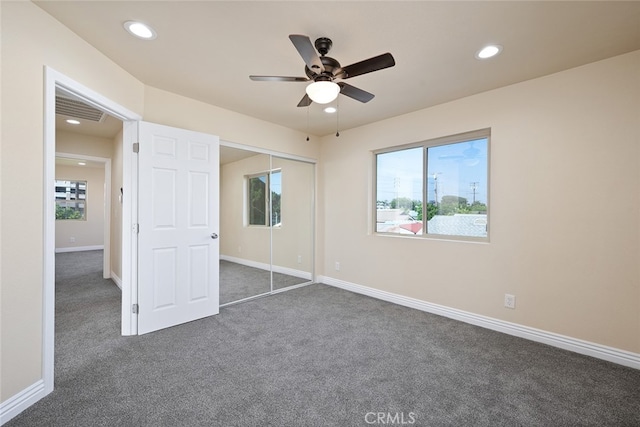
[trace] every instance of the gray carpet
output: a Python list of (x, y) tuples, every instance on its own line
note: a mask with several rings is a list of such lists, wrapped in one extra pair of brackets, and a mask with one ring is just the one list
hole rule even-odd
[[(266, 293), (271, 291), (270, 281), (271, 272), (224, 260), (220, 260), (220, 280), (219, 284), (220, 292), (220, 304), (224, 304)], [(282, 289), (299, 284), (308, 282), (308, 280), (280, 273), (273, 273), (274, 290)]]
[(11, 421), (6, 426), (331, 426), (402, 425), (433, 426), (640, 426), (640, 371), (528, 341), (318, 284), (224, 308), (219, 315), (139, 337), (119, 337), (119, 289), (96, 273), (88, 271), (57, 282), (56, 369), (56, 391)]

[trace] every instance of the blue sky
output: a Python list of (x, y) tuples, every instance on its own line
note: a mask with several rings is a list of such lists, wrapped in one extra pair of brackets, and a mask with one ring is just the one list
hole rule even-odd
[[(437, 192), (439, 201), (445, 195), (455, 195), (467, 198), (470, 204), (473, 200), (473, 192), (472, 185), (476, 186), (475, 195), (475, 200), (486, 204), (487, 200), (487, 138), (433, 147), (428, 147), (428, 161), (427, 196), (429, 201), (435, 200), (435, 185), (437, 180)], [(391, 200), (397, 197), (406, 197), (416, 200), (421, 200), (423, 185), (423, 168), (422, 147), (418, 147), (389, 153), (379, 154), (377, 158), (377, 200)]]

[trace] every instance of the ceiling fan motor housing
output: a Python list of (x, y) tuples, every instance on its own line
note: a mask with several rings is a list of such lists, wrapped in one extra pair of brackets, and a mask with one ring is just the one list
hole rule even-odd
[(307, 66), (305, 66), (305, 72), (308, 77), (313, 80), (317, 81), (328, 80), (330, 81), (340, 76), (340, 73), (335, 74), (340, 70), (341, 66), (339, 62), (333, 58), (326, 56), (321, 56), (320, 59), (324, 67), (325, 71), (321, 73), (317, 73), (316, 71), (312, 70)]

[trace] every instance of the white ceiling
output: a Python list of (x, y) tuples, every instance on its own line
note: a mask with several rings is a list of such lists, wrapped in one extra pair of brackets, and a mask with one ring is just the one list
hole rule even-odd
[[(339, 130), (348, 129), (485, 91), (640, 49), (640, 2), (520, 1), (501, 2), (369, 1), (252, 1), (35, 1), (38, 5), (145, 84), (315, 135), (324, 135), (336, 132), (336, 115), (325, 114), (316, 103), (308, 109), (295, 107), (303, 95), (306, 83), (249, 81), (250, 74), (267, 75), (304, 76), (304, 62), (288, 38), (288, 34), (305, 34), (313, 40), (323, 36), (333, 39), (333, 47), (329, 54), (344, 66), (390, 51), (397, 61), (394, 67), (349, 79), (348, 83), (377, 95), (370, 103), (363, 104), (343, 96), (339, 97)], [(158, 33), (157, 39), (149, 41), (136, 40), (123, 29), (126, 20), (141, 20), (151, 25)], [(493, 59), (481, 61), (473, 57), (477, 50), (490, 42), (504, 45), (503, 54)]]

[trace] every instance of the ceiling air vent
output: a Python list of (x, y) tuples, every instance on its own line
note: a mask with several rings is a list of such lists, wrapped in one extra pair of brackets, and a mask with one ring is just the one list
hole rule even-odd
[(80, 101), (75, 100), (59, 96), (56, 96), (56, 114), (102, 123), (107, 115), (105, 113), (86, 104)]

